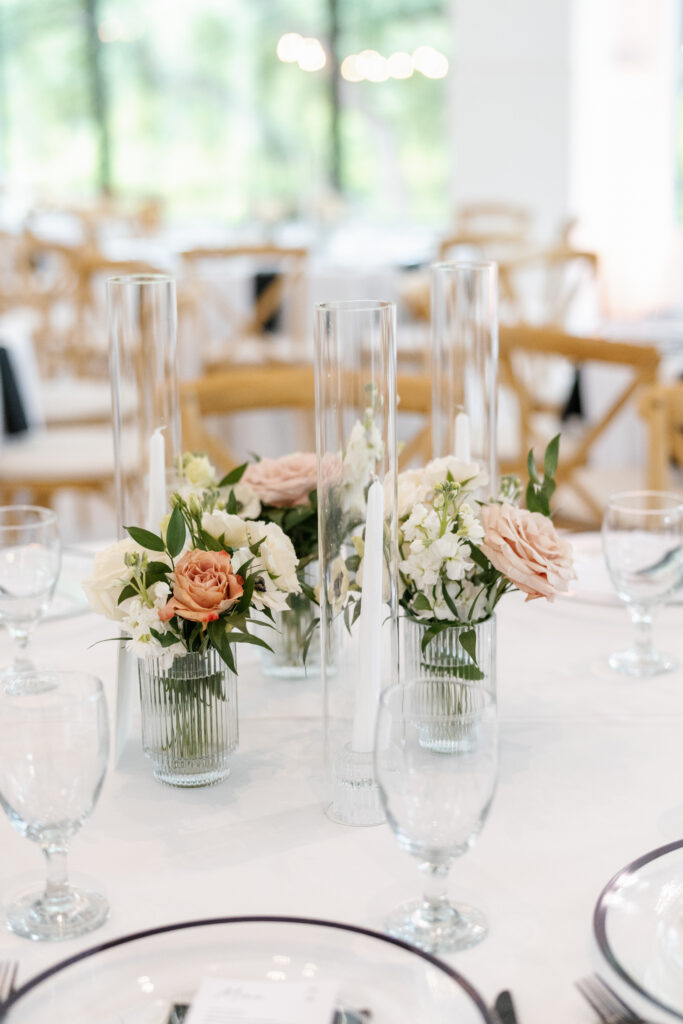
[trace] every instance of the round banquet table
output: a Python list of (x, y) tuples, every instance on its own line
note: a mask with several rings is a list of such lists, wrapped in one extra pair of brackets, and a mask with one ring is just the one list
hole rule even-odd
[[(573, 983), (598, 967), (610, 976), (592, 937), (592, 913), (599, 891), (617, 870), (646, 851), (683, 837), (683, 672), (640, 682), (619, 677), (606, 667), (605, 655), (630, 641), (629, 617), (622, 607), (567, 599), (527, 604), (516, 594), (503, 601), (498, 614), (498, 686), (501, 732), (499, 785), (490, 815), (476, 846), (451, 868), (450, 893), (487, 911), (491, 933), (478, 948), (445, 958), (476, 986), (489, 1005), (502, 987), (512, 989), (520, 1024), (586, 1024), (594, 1019)], [(400, 850), (388, 826), (353, 828), (336, 824), (325, 815), (320, 792), (321, 704), (320, 680), (286, 681), (262, 677), (256, 652), (240, 648), (240, 744), (228, 779), (214, 788), (179, 791), (156, 782), (141, 749), (136, 721), (117, 765), (112, 762), (98, 806), (71, 846), (71, 878), (99, 886), (111, 903), (111, 917), (102, 929), (78, 940), (53, 944), (32, 943), (0, 931), (0, 958), (19, 960), (21, 982), (50, 964), (102, 941), (156, 925), (214, 916), (272, 914), (318, 917), (381, 929), (383, 915), (399, 901), (419, 894), (421, 881), (415, 860)], [(94, 672), (104, 679), (114, 719), (116, 643), (92, 644), (113, 634), (112, 624), (87, 612), (42, 622), (35, 637), (35, 661)], [(15, 832), (5, 817), (0, 818), (0, 889), (2, 898), (44, 872), (41, 851)], [(658, 613), (655, 638), (669, 651), (683, 657), (682, 608), (669, 605)], [(1, 633), (0, 664), (11, 660), (9, 636)], [(667, 1017), (652, 1008), (647, 1016), (658, 1021)]]

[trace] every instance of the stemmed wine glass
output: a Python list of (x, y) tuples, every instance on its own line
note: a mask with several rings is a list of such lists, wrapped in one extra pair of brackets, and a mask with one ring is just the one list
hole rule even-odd
[(608, 571), (618, 596), (627, 606), (636, 630), (635, 646), (625, 651), (614, 653), (608, 659), (610, 667), (623, 673), (638, 676), (649, 676), (673, 670), (677, 664), (676, 659), (655, 649), (652, 640), (652, 625), (654, 609), (669, 598), (683, 581), (683, 498), (674, 494), (652, 491), (633, 491), (614, 494), (610, 498), (603, 518), (602, 533), (603, 548)]
[(6, 908), (6, 923), (16, 934), (35, 940), (61, 940), (84, 934), (104, 923), (108, 915), (108, 902), (98, 893), (68, 885), (66, 863), (68, 843), (93, 810), (104, 780), (108, 757), (109, 739), (106, 703), (101, 680), (87, 674), (46, 670), (22, 675), (19, 685), (0, 687), (0, 804), (18, 832), (40, 845), (48, 862), (46, 888), (29, 891)]
[(1, 674), (6, 677), (29, 670), (33, 667), (26, 653), (32, 631), (46, 610), (53, 595), (60, 571), (61, 551), (57, 517), (52, 510), (35, 506), (17, 505), (0, 507), (0, 622), (6, 625), (16, 644), (16, 655), (13, 668)]
[(429, 952), (446, 952), (467, 948), (481, 941), (487, 933), (487, 920), (480, 911), (466, 905), (450, 903), (446, 892), (450, 864), (472, 846), (488, 815), (497, 781), (497, 720), (495, 696), (480, 685), (467, 684), (457, 680), (418, 679), (413, 682), (391, 686), (382, 693), (378, 715), (375, 750), (375, 775), (387, 819), (401, 847), (420, 860), (425, 879), (424, 898), (403, 904), (391, 913), (385, 924), (387, 932)]

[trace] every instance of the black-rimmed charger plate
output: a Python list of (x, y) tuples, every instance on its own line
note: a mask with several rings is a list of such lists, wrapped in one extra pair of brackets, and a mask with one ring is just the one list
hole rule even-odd
[(656, 1006), (683, 1020), (683, 839), (646, 853), (617, 872), (600, 893), (594, 912), (594, 931), (599, 948), (612, 968), (631, 988)]
[(324, 920), (290, 917), (247, 916), (209, 919), (164, 926), (115, 939), (64, 960), (19, 987), (7, 1009), (11, 1011), (11, 1024), (33, 1024), (37, 1021), (66, 1024), (166, 1024), (172, 1004), (190, 1002), (204, 977), (282, 981), (322, 978), (340, 982), (340, 1006), (371, 1011), (372, 1024), (454, 1024), (492, 1024), (492, 1019), (480, 995), (462, 975), (440, 960), (397, 940), (362, 927)]

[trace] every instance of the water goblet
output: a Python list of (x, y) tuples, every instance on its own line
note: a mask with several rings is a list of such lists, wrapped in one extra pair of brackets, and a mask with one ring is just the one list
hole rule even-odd
[(449, 902), (447, 891), (448, 872), (453, 861), (471, 848), (487, 817), (497, 782), (497, 721), (495, 696), (484, 687), (453, 680), (417, 679), (406, 684), (390, 686), (381, 696), (377, 722), (375, 753), (375, 776), (388, 821), (401, 847), (419, 859), (425, 882), (423, 898), (403, 904), (393, 911), (384, 924), (387, 932), (429, 952), (448, 952), (471, 947), (483, 939), (488, 931), (485, 915), (473, 907)]
[(683, 580), (683, 498), (674, 494), (652, 491), (633, 491), (614, 494), (610, 498), (603, 517), (602, 532), (603, 550), (609, 575), (619, 597), (629, 610), (636, 632), (635, 644), (630, 649), (610, 655), (608, 663), (614, 670), (634, 676), (645, 677), (673, 670), (677, 664), (676, 659), (655, 649), (652, 639), (652, 622), (655, 608), (672, 596)]
[(84, 934), (103, 924), (108, 915), (108, 902), (99, 893), (73, 887), (68, 883), (66, 863), (69, 842), (93, 810), (103, 784), (108, 758), (108, 722), (104, 692), (100, 680), (85, 673), (43, 671), (25, 674), (18, 685), (0, 687), (0, 804), (14, 827), (24, 836), (41, 845), (47, 864), (46, 888), (32, 889), (6, 907), (6, 924), (12, 932), (34, 940), (61, 940)]
[(31, 669), (32, 665), (26, 653), (32, 631), (46, 610), (53, 595), (60, 571), (61, 551), (57, 517), (52, 510), (35, 506), (17, 505), (0, 507), (0, 622), (6, 625), (16, 645), (16, 654), (13, 667), (2, 674), (5, 678)]

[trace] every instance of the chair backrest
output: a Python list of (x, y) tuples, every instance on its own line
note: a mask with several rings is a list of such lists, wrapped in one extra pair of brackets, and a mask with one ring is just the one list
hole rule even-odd
[(179, 302), (179, 329), (181, 337), (188, 335), (201, 347), (201, 369), (226, 367), (241, 362), (287, 361), (300, 362), (305, 355), (308, 304), (306, 298), (306, 274), (308, 251), (304, 248), (269, 245), (241, 245), (221, 248), (199, 248), (183, 252), (178, 282)]
[(584, 316), (593, 320), (598, 312), (598, 258), (595, 253), (566, 246), (558, 246), (499, 261), (500, 318), (503, 323), (529, 323), (539, 326), (551, 326), (561, 330), (571, 330), (571, 317), (582, 302), (585, 307)]
[[(219, 469), (227, 471), (238, 462), (228, 442), (205, 422), (207, 418), (233, 415), (250, 411), (289, 410), (295, 413), (313, 413), (315, 408), (314, 368), (309, 365), (292, 366), (235, 366), (230, 371), (209, 373), (201, 378), (181, 383), (181, 407), (184, 448), (206, 452)], [(428, 375), (398, 374), (399, 415), (404, 418), (410, 433), (404, 438), (398, 464), (403, 468), (416, 458), (422, 463), (431, 457), (431, 432), (430, 427), (431, 381)], [(312, 449), (316, 443), (311, 434), (308, 443)], [(258, 447), (258, 440), (248, 446), (253, 450)]]
[(616, 386), (605, 408), (592, 420), (586, 420), (582, 428), (573, 430), (572, 446), (564, 446), (557, 479), (572, 490), (589, 518), (599, 523), (602, 513), (602, 504), (581, 482), (581, 472), (589, 466), (594, 450), (618, 415), (640, 390), (656, 382), (660, 356), (656, 346), (613, 341), (602, 338), (571, 335), (553, 328), (537, 328), (526, 326), (500, 328), (499, 369), (501, 386), (514, 396), (518, 417), (519, 446), (515, 455), (501, 460), (501, 471), (516, 473), (524, 477), (526, 456), (529, 449), (535, 448), (537, 457), (542, 454), (542, 448), (561, 425), (562, 402), (552, 402), (527, 378), (525, 361), (532, 357), (536, 366), (544, 360), (562, 359), (576, 369), (592, 362), (626, 370), (626, 379)]
[(648, 435), (648, 449), (647, 482), (649, 488), (656, 490), (666, 490), (672, 487), (681, 488), (681, 477), (675, 480), (672, 479), (674, 468), (683, 468), (683, 380), (675, 383), (654, 385), (644, 390), (639, 403), (639, 410), (646, 423)]

